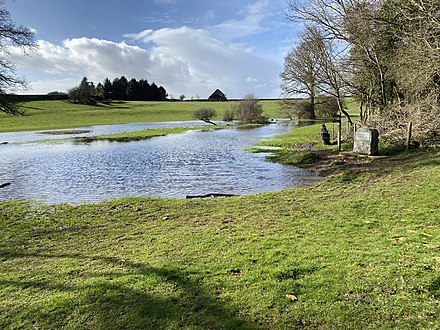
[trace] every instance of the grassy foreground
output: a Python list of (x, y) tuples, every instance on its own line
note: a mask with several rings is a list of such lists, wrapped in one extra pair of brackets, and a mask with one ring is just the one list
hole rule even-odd
[[(137, 122), (150, 122), (183, 121), (193, 120), (192, 115), (195, 110), (204, 107), (209, 107), (214, 108), (217, 112), (217, 117), (212, 120), (222, 120), (224, 111), (235, 101), (227, 102), (190, 101), (182, 102), (144, 102), (136, 101), (116, 102), (108, 104), (99, 104), (96, 106), (91, 106), (74, 104), (64, 101), (32, 101), (21, 103), (21, 107), (25, 112), (25, 116), (11, 116), (0, 112), (0, 132), (35, 130), (44, 130), (68, 128), (96, 125), (115, 124), (119, 124)], [(272, 101), (260, 101), (267, 116), (271, 118), (279, 118), (277, 101)]]
[(339, 180), (344, 171), (336, 174), (317, 186), (267, 194), (226, 199), (194, 200), (131, 198), (91, 205), (63, 205), (47, 206), (21, 202), (0, 202), (0, 328), (11, 329), (33, 328), (102, 329), (136, 328), (141, 329), (341, 329), (437, 329), (440, 323), (440, 230), (438, 221), (440, 212), (440, 154), (435, 151), (403, 154), (363, 164), (362, 175), (353, 180)]

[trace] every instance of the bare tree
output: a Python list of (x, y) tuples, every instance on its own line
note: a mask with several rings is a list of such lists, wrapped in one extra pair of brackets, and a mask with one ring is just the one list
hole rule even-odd
[(7, 97), (6, 93), (17, 86), (25, 86), (26, 84), (24, 80), (18, 77), (17, 77), (14, 64), (7, 60), (4, 56), (8, 54), (8, 49), (9, 45), (22, 47), (23, 51), (37, 46), (34, 39), (34, 33), (29, 28), (15, 24), (12, 20), (9, 11), (4, 8), (4, 0), (0, 0), (0, 111), (10, 114), (18, 114), (20, 111), (12, 100)]
[(353, 124), (350, 116), (345, 109), (344, 100), (343, 100), (346, 95), (349, 86), (347, 82), (347, 77), (345, 77), (344, 62), (345, 61), (344, 54), (344, 50), (341, 50), (338, 44), (331, 40), (325, 40), (317, 28), (311, 36), (311, 40), (314, 44), (313, 50), (320, 63), (320, 71), (318, 77), (318, 84), (320, 91), (325, 95), (332, 96), (336, 100), (339, 110), (339, 112), (345, 116), (350, 124)]
[(322, 61), (321, 75), (324, 79), (318, 83), (325, 94), (334, 96), (338, 102), (341, 112), (345, 114), (340, 99), (347, 92), (356, 96), (360, 102), (361, 121), (373, 120), (385, 130), (392, 131), (404, 129), (409, 121), (413, 121), (413, 128), (420, 133), (432, 132), (440, 127), (440, 44), (440, 1), (433, 0), (290, 0), (288, 18), (296, 23), (300, 22), (317, 28), (326, 47), (318, 48)]
[[(396, 13), (392, 17), (386, 17), (390, 26), (396, 26), (393, 30), (397, 45), (395, 53), (393, 71), (403, 91), (407, 91), (406, 99), (417, 97), (426, 93), (427, 90), (440, 87), (440, 4), (437, 0), (407, 0), (403, 2), (397, 1), (387, 1), (387, 11)], [(394, 16), (398, 16), (397, 20)]]
[(381, 17), (389, 28), (394, 40), (393, 47), (390, 51), (393, 57), (391, 71), (396, 82), (396, 87), (399, 93), (398, 97), (390, 107), (389, 115), (385, 118), (381, 116), (374, 120), (379, 120), (392, 130), (399, 131), (405, 130), (408, 122), (413, 122), (413, 136), (421, 140), (434, 134), (440, 130), (440, 3), (436, 0), (408, 0), (404, 1), (390, 0), (384, 3), (383, 11), (389, 14)]
[(227, 109), (225, 109), (223, 117), (224, 122), (225, 121), (230, 122), (234, 121), (236, 117), (238, 104), (235, 102), (231, 103), (230, 103)]
[(343, 80), (362, 95), (368, 94), (363, 85), (356, 84), (356, 81), (348, 79), (348, 73), (363, 72), (367, 69), (373, 70), (375, 74), (368, 74), (369, 79), (373, 77), (379, 81), (380, 89), (380, 102), (383, 107), (388, 101), (386, 94), (386, 64), (388, 60), (380, 50), (377, 40), (384, 26), (376, 16), (380, 9), (382, 1), (378, 0), (311, 0), (306, 2), (299, 0), (290, 0), (289, 5), (289, 11), (288, 18), (294, 22), (300, 22), (317, 27), (322, 39), (331, 42), (333, 48), (337, 50), (337, 61), (334, 55), (333, 60), (327, 63), (340, 71), (339, 78), (333, 73), (327, 72), (333, 87), (337, 87), (336, 79)]
[[(306, 32), (300, 36), (300, 44), (296, 47), (286, 56), (285, 61), (284, 69), (280, 76), (282, 81), (282, 88), (285, 94), (289, 95), (296, 94), (305, 94), (309, 96), (310, 105), (306, 107), (302, 104), (296, 107), (298, 113), (308, 113), (308, 119), (315, 119), (316, 115), (315, 113), (316, 97), (320, 94), (334, 97), (338, 105), (339, 111), (345, 115), (352, 125), (351, 117), (344, 108), (343, 98), (349, 91), (349, 77), (346, 73), (347, 51), (346, 43), (342, 44), (336, 39), (326, 38), (325, 33), (319, 25), (306, 25)], [(323, 4), (323, 1), (313, 0), (317, 3)], [(322, 17), (324, 23), (327, 17)], [(303, 10), (298, 7), (294, 10)]]
[(301, 118), (298, 113), (298, 110), (295, 104), (301, 100), (297, 99), (282, 98), (277, 102), (278, 104), (278, 111), (279, 115), (283, 118), (288, 118), (289, 120), (293, 120), (296, 118)]
[[(314, 36), (317, 32), (315, 27), (308, 27), (306, 32), (300, 36), (300, 44), (292, 49), (286, 56), (284, 60), (284, 69), (280, 76), (282, 82), (281, 86), (284, 96), (288, 97), (299, 95), (297, 94), (307, 95), (310, 103), (309, 107), (307, 107), (308, 111), (304, 114), (307, 119), (316, 119), (315, 108), (315, 102), (318, 91), (318, 76), (320, 72), (320, 62), (315, 51), (315, 43)], [(289, 105), (286, 102), (284, 106)]]

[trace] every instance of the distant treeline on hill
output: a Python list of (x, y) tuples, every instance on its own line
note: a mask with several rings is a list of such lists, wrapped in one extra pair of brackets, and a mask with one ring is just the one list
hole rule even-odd
[(115, 78), (112, 82), (107, 77), (103, 83), (99, 83), (96, 88), (98, 93), (101, 92), (103, 98), (106, 99), (127, 100), (136, 101), (148, 101), (153, 100), (155, 101), (166, 100), (168, 95), (167, 92), (163, 86), (157, 86), (155, 83), (149, 84), (147, 80), (143, 79), (138, 81), (135, 79), (128, 80), (124, 75), (119, 78)]
[(71, 102), (82, 104), (95, 104), (99, 101), (106, 100), (141, 101), (159, 101), (166, 100), (167, 96), (168, 96), (166, 90), (162, 86), (158, 87), (154, 82), (150, 85), (147, 80), (142, 79), (139, 81), (133, 78), (129, 82), (126, 77), (122, 76), (120, 78), (116, 78), (111, 82), (107, 77), (103, 83), (99, 83), (96, 85), (85, 77), (81, 81), (80, 85), (69, 90), (68, 95)]
[(10, 100), (18, 102), (52, 100), (63, 100), (70, 99), (71, 102), (85, 104), (94, 104), (99, 101), (106, 100), (143, 101), (163, 101), (167, 100), (168, 93), (163, 86), (157, 86), (154, 82), (150, 84), (144, 78), (138, 81), (134, 78), (128, 81), (126, 77), (122, 76), (120, 78), (116, 78), (111, 82), (107, 77), (103, 82), (96, 85), (85, 77), (83, 78), (78, 86), (70, 89), (68, 93), (58, 92), (52, 92), (45, 95), (18, 95), (12, 94), (7, 96)]

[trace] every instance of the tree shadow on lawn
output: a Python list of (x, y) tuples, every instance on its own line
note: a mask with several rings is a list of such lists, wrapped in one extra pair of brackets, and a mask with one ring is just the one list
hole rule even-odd
[[(188, 327), (206, 329), (260, 329), (262, 328), (236, 316), (237, 311), (218, 299), (198, 281), (190, 278), (191, 274), (173, 267), (159, 268), (151, 267), (143, 263), (136, 263), (117, 258), (76, 254), (43, 254), (11, 253), (0, 251), (0, 257), (4, 260), (38, 258), (42, 261), (53, 259), (74, 259), (75, 263), (101, 263), (97, 269), (76, 274), (74, 269), (58, 276), (52, 275), (51, 280), (34, 280), (41, 277), (42, 273), (18, 274), (17, 280), (0, 280), (0, 288), (13, 288), (13, 290), (30, 290), (34, 292), (41, 292), (41, 297), (48, 297), (44, 302), (30, 303), (20, 307), (20, 315), (9, 315), (4, 325), (0, 322), (0, 326), (8, 327), (14, 322), (22, 323), (26, 322), (28, 326), (47, 328), (78, 327), (100, 329), (136, 328), (143, 329), (178, 329)], [(77, 277), (84, 279), (83, 283), (70, 285)], [(150, 291), (156, 286), (160, 286), (158, 294)]]

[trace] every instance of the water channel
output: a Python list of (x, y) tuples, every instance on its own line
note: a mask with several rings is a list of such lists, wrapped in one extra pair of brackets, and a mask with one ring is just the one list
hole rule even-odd
[[(272, 163), (264, 161), (265, 153), (251, 153), (243, 150), (252, 146), (260, 140), (289, 132), (293, 127), (287, 124), (272, 124), (252, 129), (228, 129), (212, 131), (190, 131), (186, 133), (153, 138), (148, 140), (125, 143), (107, 142), (80, 143), (71, 141), (65, 142), (56, 141), (42, 143), (36, 141), (49, 138), (55, 140), (66, 136), (43, 136), (37, 132), (11, 133), (0, 133), (0, 142), (8, 140), (8, 144), (0, 145), (0, 184), (10, 182), (10, 186), (0, 189), (0, 200), (28, 199), (49, 203), (75, 203), (92, 202), (128, 196), (174, 197), (183, 198), (188, 195), (202, 195), (212, 193), (224, 193), (242, 195), (282, 190), (291, 187), (307, 185), (319, 180), (319, 176), (295, 167)], [(117, 125), (112, 125), (89, 127), (92, 132), (84, 135), (95, 135), (157, 127), (194, 126), (195, 123), (160, 123)]]

